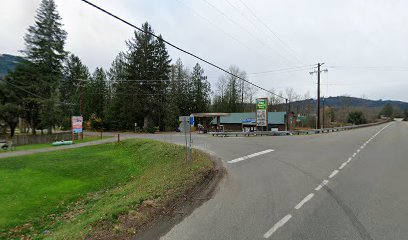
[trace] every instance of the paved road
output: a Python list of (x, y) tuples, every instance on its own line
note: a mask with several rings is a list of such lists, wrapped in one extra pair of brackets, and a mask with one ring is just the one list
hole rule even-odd
[[(408, 126), (406, 122), (394, 122), (389, 124), (343, 132), (304, 136), (233, 138), (217, 138), (205, 136), (195, 136), (195, 145), (214, 152), (221, 157), (228, 173), (215, 196), (170, 230), (162, 239), (167, 240), (200, 239), (323, 239), (408, 239)], [(140, 135), (165, 141), (182, 143), (184, 139), (178, 135)]]
[[(194, 146), (214, 153), (221, 157), (228, 174), (221, 184), (213, 199), (209, 200), (169, 231), (162, 239), (167, 240), (200, 239), (320, 239), (408, 239), (408, 124), (403, 121), (394, 123), (342, 132), (304, 136), (220, 138), (203, 135), (194, 135)], [(144, 137), (170, 142), (183, 143), (185, 138), (180, 134), (146, 135), (122, 134), (121, 139)], [(59, 150), (59, 148), (38, 149), (36, 152)], [(117, 139), (106, 139), (101, 141), (108, 142)], [(97, 144), (101, 142), (91, 142), (85, 145)], [(14, 152), (13, 155), (19, 155), (24, 153)], [(79, 147), (79, 144), (68, 147)]]

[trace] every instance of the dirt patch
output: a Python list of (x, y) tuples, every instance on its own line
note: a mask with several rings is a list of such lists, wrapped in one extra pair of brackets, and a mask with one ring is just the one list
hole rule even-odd
[(99, 223), (93, 227), (93, 231), (86, 239), (132, 239), (145, 240), (157, 239), (166, 233), (175, 225), (180, 222), (189, 215), (198, 207), (208, 200), (211, 199), (220, 181), (226, 173), (219, 158), (211, 155), (213, 163), (213, 168), (208, 171), (200, 181), (190, 188), (185, 191), (182, 195), (172, 192), (168, 192), (169, 197), (166, 201), (156, 200), (146, 200), (136, 209), (130, 211), (118, 217), (116, 222), (104, 221)]

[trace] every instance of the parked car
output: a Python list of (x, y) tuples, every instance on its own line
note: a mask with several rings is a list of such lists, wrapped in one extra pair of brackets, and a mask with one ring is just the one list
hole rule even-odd
[(3, 150), (7, 150), (9, 147), (7, 140), (3, 139), (0, 139), (0, 148)]

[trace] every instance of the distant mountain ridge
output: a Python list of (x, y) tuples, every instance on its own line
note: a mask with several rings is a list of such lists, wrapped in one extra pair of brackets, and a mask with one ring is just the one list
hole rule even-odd
[(14, 70), (18, 63), (22, 62), (24, 59), (23, 57), (7, 54), (0, 54), (0, 79), (4, 77), (10, 71)]
[[(321, 105), (323, 105), (323, 100), (325, 106), (335, 107), (341, 107), (345, 106), (352, 107), (378, 108), (382, 108), (388, 103), (394, 107), (403, 110), (408, 110), (408, 102), (399, 101), (395, 100), (372, 100), (360, 98), (345, 96), (339, 96), (335, 97), (321, 98)], [(306, 100), (293, 102), (293, 106), (301, 105), (306, 103), (314, 106), (318, 103), (316, 99), (308, 99)]]

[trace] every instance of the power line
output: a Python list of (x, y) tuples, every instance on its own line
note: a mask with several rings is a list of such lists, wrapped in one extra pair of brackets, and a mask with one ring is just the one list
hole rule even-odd
[(298, 61), (302, 62), (301, 60), (293, 49), (288, 46), (271, 28), (259, 17), (254, 12), (250, 7), (241, 0), (239, 0), (244, 7), (249, 10), (250, 13), (263, 25), (277, 38), (282, 45), (291, 51), (292, 51), (293, 56), (298, 59)]
[(234, 74), (225, 69), (198, 56), (173, 44), (162, 38), (161, 38), (153, 33), (146, 31), (123, 19), (104, 9), (86, 0), (80, 0), (83, 2), (95, 8), (116, 19), (126, 24), (127, 25), (132, 27), (144, 33), (152, 36), (158, 39), (159, 39), (168, 45), (176, 49), (197, 59), (205, 63), (226, 73), (241, 80), (250, 84), (260, 89), (270, 93), (274, 95), (283, 99), (287, 99), (284, 97), (276, 94), (264, 88)]
[(343, 71), (348, 70), (360, 70), (365, 71), (363, 70), (374, 71), (402, 71), (400, 72), (408, 71), (408, 67), (389, 66), (347, 66), (331, 65), (333, 66), (328, 66), (328, 68), (331, 68), (335, 70), (339, 70)]
[(185, 3), (180, 0), (175, 0), (187, 8), (193, 13), (197, 16), (203, 19), (215, 27), (223, 33), (231, 38), (244, 47), (250, 51), (254, 51), (263, 56), (263, 57), (267, 57), (262, 53), (255, 49), (251, 49), (251, 47), (247, 45), (243, 42), (238, 39), (231, 34), (226, 31), (218, 25), (211, 21), (207, 18), (200, 14), (192, 8)]
[(222, 15), (224, 16), (231, 22), (246, 32), (253, 38), (259, 42), (260, 42), (260, 44), (265, 46), (266, 45), (270, 47), (272, 51), (287, 61), (290, 62), (289, 59), (288, 59), (284, 56), (271, 47), (261, 39), (256, 37), (256, 36), (249, 31), (230, 17), (218, 8), (212, 4), (207, 0), (202, 0), (205, 2), (214, 9)]
[(266, 71), (250, 73), (249, 75), (267, 74), (269, 73), (282, 72), (292, 72), (287, 70), (290, 70), (297, 71), (310, 69), (312, 66), (316, 66), (314, 65), (305, 65), (303, 66), (292, 67), (276, 69)]
[[(254, 23), (252, 19), (247, 16), (243, 11), (230, 2), (230, 0), (224, 0), (234, 9), (250, 23), (258, 30), (259, 30), (259, 32), (267, 37), (272, 41), (276, 40), (272, 38), (265, 30), (261, 28), (255, 23)], [(295, 56), (296, 61), (299, 61), (299, 59)], [(284, 50), (290, 54), (292, 54), (285, 49)]]
[[(5, 80), (4, 81), (4, 82), (14, 87), (31, 95), (42, 99), (47, 101), (50, 100), (34, 93), (23, 88), (9, 82)], [(63, 105), (77, 105), (77, 104), (61, 102), (62, 101), (58, 101), (58, 103), (61, 103)], [(14, 80), (14, 81), (18, 82), (15, 80)]]

